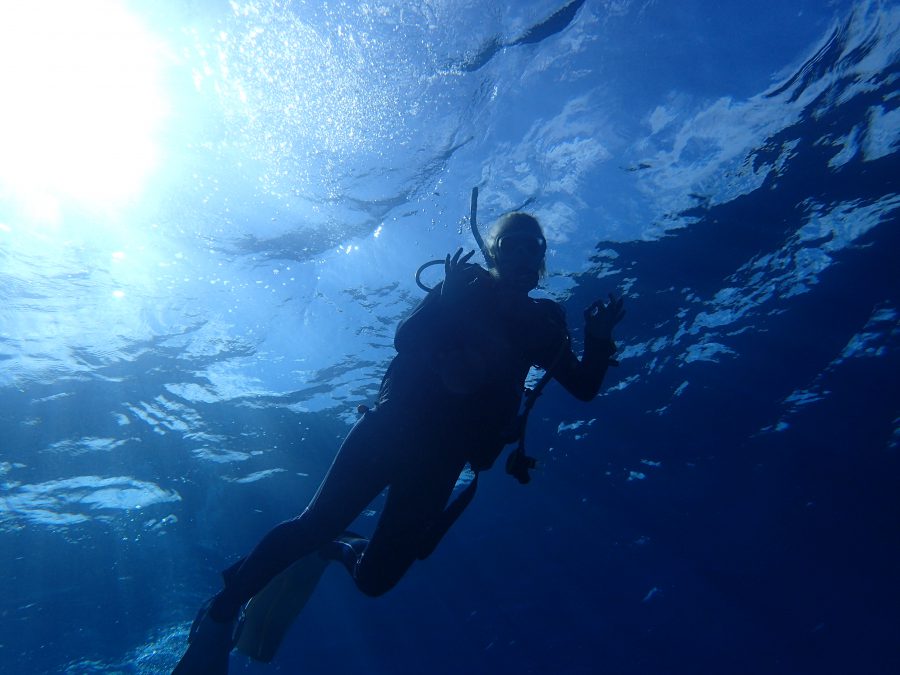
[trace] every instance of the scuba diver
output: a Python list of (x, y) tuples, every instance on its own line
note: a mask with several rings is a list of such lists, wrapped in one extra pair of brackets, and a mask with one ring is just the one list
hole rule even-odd
[[(519, 439), (519, 448), (508, 457), (507, 471), (524, 483), (534, 462), (524, 454), (524, 418), (519, 413), (529, 369), (534, 365), (547, 371), (538, 389), (551, 377), (578, 399), (590, 402), (597, 394), (616, 349), (611, 332), (624, 315), (622, 299), (598, 300), (585, 310), (584, 352), (580, 361), (572, 351), (562, 306), (552, 300), (529, 297), (545, 270), (546, 241), (538, 220), (523, 212), (513, 212), (498, 219), (484, 243), (473, 228), (489, 269), (469, 262), (474, 252), (460, 250), (442, 260), (445, 276), (399, 326), (395, 336), (396, 355), (386, 370), (374, 408), (365, 410), (344, 441), (320, 487), (304, 512), (269, 531), (250, 554), (223, 572), (224, 586), (200, 611), (191, 631), (188, 649), (175, 669), (174, 674), (227, 673), (230, 650), (235, 646), (259, 660), (270, 660), (286, 627), (265, 647), (240, 643), (259, 639), (234, 634), (239, 614), (268, 603), (266, 624), (272, 623), (273, 607), (290, 595), (292, 569), (304, 578), (299, 596), (277, 621), (288, 622), (297, 614), (329, 561), (342, 562), (361, 592), (377, 597), (394, 587), (414, 562), (428, 556), (474, 495), (478, 472), (490, 468), (506, 445)], [(347, 531), (353, 521), (387, 487), (387, 497), (373, 534), (368, 539)], [(467, 463), (476, 476), (455, 500), (449, 499)]]

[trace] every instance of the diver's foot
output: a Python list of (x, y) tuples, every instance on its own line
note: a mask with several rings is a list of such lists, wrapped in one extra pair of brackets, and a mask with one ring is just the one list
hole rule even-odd
[(209, 613), (211, 601), (202, 607), (192, 626), (188, 640), (189, 644), (188, 648), (174, 669), (173, 675), (227, 675), (230, 653), (234, 643), (233, 622), (221, 623), (214, 620)]
[(352, 574), (357, 564), (368, 544), (369, 540), (354, 533), (350, 532), (345, 532), (339, 537), (319, 549), (319, 553), (320, 557), (326, 560), (331, 560), (342, 562)]

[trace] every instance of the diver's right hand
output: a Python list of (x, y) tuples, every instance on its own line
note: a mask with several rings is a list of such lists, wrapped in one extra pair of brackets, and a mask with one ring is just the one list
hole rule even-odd
[(447, 301), (454, 302), (465, 296), (470, 287), (476, 284), (485, 272), (480, 266), (469, 262), (476, 251), (473, 250), (463, 255), (463, 249), (459, 248), (452, 257), (448, 254), (445, 260), (445, 278), (442, 286), (441, 297)]

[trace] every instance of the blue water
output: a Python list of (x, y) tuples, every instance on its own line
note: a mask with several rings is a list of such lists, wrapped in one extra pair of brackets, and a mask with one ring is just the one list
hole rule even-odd
[[(102, 3), (97, 0), (59, 22), (52, 8), (17, 32), (38, 46), (0, 64), (5, 108), (2, 155), (28, 149), (14, 166), (0, 164), (0, 673), (165, 673), (176, 663), (197, 606), (219, 587), (218, 572), (248, 550), (269, 527), (303, 509), (362, 403), (371, 403), (391, 351), (395, 324), (422, 298), (412, 274), (422, 262), (474, 244), (467, 222), (469, 190), (479, 186), (482, 224), (516, 207), (535, 213), (547, 228), (549, 275), (541, 292), (564, 303), (575, 342), (580, 345), (582, 308), (610, 292), (625, 294), (628, 315), (617, 331), (621, 360), (597, 400), (583, 405), (550, 384), (530, 419), (528, 443), (541, 465), (527, 488), (497, 470), (484, 475), (477, 499), (434, 554), (382, 599), (363, 598), (341, 570), (331, 568), (272, 666), (232, 658), (233, 673), (900, 673), (900, 329), (900, 185), (900, 4), (884, 1), (650, 2), (621, 0), (419, 3)], [(91, 67), (66, 68), (101, 40), (127, 32), (102, 23), (122, 14), (148, 38), (114, 42)], [(115, 107), (129, 99), (159, 113), (141, 146), (116, 125), (142, 117)], [(27, 106), (48, 91), (51, 120)], [(153, 77), (125, 53), (137, 44)], [(142, 168), (128, 168), (143, 147), (154, 150)], [(103, 74), (96, 91), (79, 78)], [(126, 78), (103, 73), (125, 63)]]

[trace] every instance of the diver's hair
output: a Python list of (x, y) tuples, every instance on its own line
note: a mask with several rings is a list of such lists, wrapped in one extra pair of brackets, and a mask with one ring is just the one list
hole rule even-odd
[[(497, 243), (500, 237), (508, 230), (514, 227), (526, 229), (534, 229), (544, 238), (543, 229), (538, 220), (532, 215), (522, 212), (515, 211), (506, 214), (497, 219), (489, 231), (485, 240), (485, 246), (496, 266), (497, 254)], [(544, 277), (546, 273), (545, 261), (542, 261), (539, 273), (540, 278)]]

